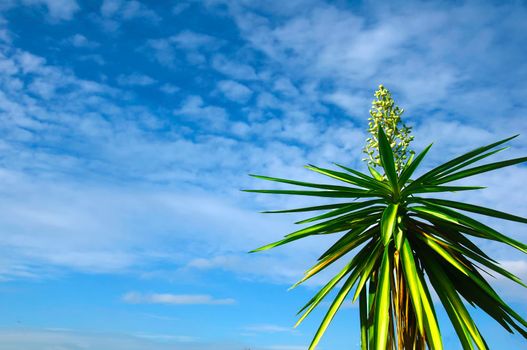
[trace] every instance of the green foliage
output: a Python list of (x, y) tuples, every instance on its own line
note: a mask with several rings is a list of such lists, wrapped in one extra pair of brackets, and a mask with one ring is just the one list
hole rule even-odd
[(375, 94), (375, 99), (372, 103), (372, 108), (370, 111), (369, 126), (368, 130), (371, 135), (367, 140), (367, 144), (363, 151), (368, 157), (364, 159), (372, 167), (381, 166), (381, 161), (379, 151), (379, 141), (377, 136), (380, 129), (383, 129), (394, 154), (394, 159), (396, 171), (400, 172), (409, 154), (414, 152), (408, 149), (409, 144), (413, 140), (413, 136), (410, 136), (411, 128), (402, 123), (401, 118), (404, 110), (396, 106), (390, 92), (381, 84)]
[(262, 251), (314, 235), (341, 235), (293, 287), (301, 284), (337, 261), (344, 260), (344, 266), (300, 311), (299, 325), (333, 290), (337, 292), (308, 349), (314, 349), (346, 298), (359, 299), (361, 350), (409, 349), (443, 349), (441, 335), (430, 291), (434, 289), (449, 317), (464, 350), (489, 349), (463, 301), (483, 310), (509, 332), (517, 331), (527, 339), (527, 322), (500, 298), (481, 272), (491, 272), (505, 277), (525, 287), (520, 279), (501, 267), (472, 241), (472, 237), (503, 243), (527, 254), (527, 245), (509, 237), (463, 213), (467, 212), (527, 224), (526, 218), (471, 204), (427, 196), (436, 193), (477, 190), (483, 187), (448, 185), (451, 182), (527, 161), (527, 157), (472, 166), (474, 162), (484, 159), (503, 149), (499, 147), (514, 137), (502, 140), (476, 149), (453, 159), (418, 176), (414, 176), (430, 147), (425, 148), (414, 160), (397, 166), (398, 156), (386, 130), (380, 125), (377, 132), (378, 159), (384, 176), (371, 167), (369, 175), (337, 164), (343, 172), (309, 165), (307, 169), (340, 181), (341, 185), (319, 184), (264, 176), (252, 175), (257, 178), (307, 188), (309, 190), (245, 190), (249, 192), (297, 195), (333, 198), (335, 203), (302, 208), (271, 211), (266, 213), (324, 212), (296, 223), (309, 225), (286, 235), (283, 239), (254, 250)]

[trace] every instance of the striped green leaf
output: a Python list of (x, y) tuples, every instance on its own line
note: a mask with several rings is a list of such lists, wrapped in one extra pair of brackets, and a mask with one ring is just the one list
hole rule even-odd
[(294, 224), (301, 224), (308, 223), (340, 215), (352, 212), (359, 209), (372, 206), (375, 204), (381, 204), (384, 202), (381, 200), (372, 200), (368, 201), (353, 203), (326, 213), (318, 216), (296, 222)]
[(424, 320), (423, 311), (419, 289), (419, 285), (418, 274), (416, 265), (412, 250), (409, 243), (408, 239), (404, 239), (402, 244), (401, 255), (401, 261), (404, 273), (406, 283), (410, 292), (410, 296), (412, 301), (412, 304), (418, 324), (419, 329), (421, 333), (424, 333)]
[(481, 236), (507, 244), (527, 254), (527, 245), (524, 244), (506, 236), (491, 228), (475, 220), (456, 212), (441, 207), (428, 205), (427, 207), (414, 207), (408, 208), (412, 211), (419, 213), (429, 214), (430, 215), (444, 221), (467, 226), (480, 233)]
[(337, 191), (312, 191), (290, 190), (241, 190), (244, 192), (256, 193), (269, 194), (286, 194), (290, 195), (313, 196), (318, 197), (341, 198), (361, 198), (378, 197), (378, 195), (370, 191), (351, 189), (347, 190)]
[(433, 169), (422, 175), (413, 182), (410, 186), (416, 186), (436, 177), (442, 173), (466, 161), (478, 156), (487, 151), (496, 147), (517, 137), (518, 135), (513, 136), (488, 145), (481, 147), (475, 149), (451, 160)]
[(499, 162), (487, 164), (457, 172), (444, 177), (439, 178), (438, 180), (434, 180), (433, 184), (441, 184), (450, 182), (465, 178), (487, 172), (499, 169), (505, 167), (522, 163), (527, 162), (527, 157), (518, 158)]
[(376, 293), (374, 319), (374, 325), (373, 329), (375, 342), (375, 350), (386, 350), (388, 339), (388, 329), (390, 321), (390, 317), (388, 315), (390, 308), (390, 282), (392, 270), (391, 258), (389, 252), (389, 246), (385, 246), (381, 266), (379, 272), (379, 278)]
[(503, 212), (479, 206), (460, 202), (440, 199), (428, 198), (424, 198), (420, 199), (416, 198), (413, 201), (425, 203), (430, 203), (451, 208), (458, 209), (483, 215), (502, 219), (512, 221), (523, 223), (527, 223), (527, 218), (520, 217)]
[(379, 127), (378, 135), (379, 147), (379, 153), (382, 166), (388, 179), (391, 184), (393, 190), (396, 195), (399, 191), (398, 178), (395, 166), (393, 151), (387, 138), (382, 127)]
[(348, 202), (346, 203), (340, 203), (325, 205), (307, 207), (292, 209), (279, 210), (265, 211), (260, 212), (262, 213), (293, 213), (300, 212), (315, 211), (328, 210), (340, 208), (347, 206), (354, 203), (350, 203)]
[(402, 171), (398, 181), (400, 187), (404, 186), (413, 174), (414, 172), (417, 168), (428, 152), (432, 145), (431, 143), (430, 145), (425, 148), (415, 159), (406, 166), (404, 167), (403, 171)]
[(392, 238), (394, 232), (396, 227), (397, 221), (397, 216), (398, 204), (389, 204), (383, 212), (381, 219), (381, 233), (383, 242), (385, 246), (389, 243)]

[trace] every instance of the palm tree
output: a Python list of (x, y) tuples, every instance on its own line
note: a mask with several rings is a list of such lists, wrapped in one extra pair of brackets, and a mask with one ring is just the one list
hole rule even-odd
[(414, 175), (432, 145), (427, 147), (417, 156), (407, 150), (410, 140), (410, 128), (400, 125), (402, 110), (395, 106), (388, 90), (381, 86), (376, 93), (370, 120), (371, 137), (365, 150), (370, 175), (338, 164), (339, 171), (308, 165), (307, 169), (340, 181), (341, 185), (312, 183), (251, 174), (256, 178), (310, 188), (312, 190), (245, 190), (249, 192), (324, 197), (340, 201), (334, 203), (295, 209), (268, 211), (264, 213), (294, 213), (316, 211), (325, 212), (297, 223), (311, 225), (286, 235), (283, 239), (254, 250), (263, 251), (310, 236), (343, 233), (319, 258), (317, 262), (294, 287), (304, 282), (340, 259), (346, 259), (344, 267), (312, 297), (300, 311), (301, 315), (295, 327), (303, 321), (324, 299), (332, 290), (338, 290), (308, 349), (315, 349), (325, 331), (346, 298), (351, 297), (353, 301), (359, 300), (362, 350), (411, 349), (443, 349), (441, 334), (429, 288), (435, 291), (453, 326), (464, 350), (489, 348), (467, 309), (466, 303), (483, 310), (509, 332), (517, 331), (527, 339), (527, 322), (502, 300), (481, 273), (491, 271), (501, 275), (525, 287), (520, 279), (503, 268), (473, 242), (472, 237), (504, 243), (527, 254), (527, 245), (509, 237), (463, 213), (468, 212), (527, 224), (527, 219), (477, 205), (437, 198), (436, 193), (478, 190), (484, 187), (452, 185), (451, 182), (527, 161), (527, 157), (489, 163), (477, 166), (473, 164), (506, 148), (502, 146), (515, 136), (472, 150), (418, 176)]

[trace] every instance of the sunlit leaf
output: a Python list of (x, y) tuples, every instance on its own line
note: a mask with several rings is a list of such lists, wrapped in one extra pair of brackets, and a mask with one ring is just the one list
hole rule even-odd
[(389, 254), (389, 247), (385, 247), (381, 265), (379, 272), (379, 279), (376, 292), (374, 322), (374, 326), (373, 330), (375, 339), (375, 350), (386, 350), (388, 339), (388, 329), (390, 321), (388, 314), (390, 306), (390, 289), (391, 269), (392, 267), (391, 262), (391, 258)]
[(399, 193), (398, 178), (394, 161), (393, 153), (392, 149), (384, 132), (382, 128), (379, 128), (378, 138), (379, 144), (379, 152), (382, 166), (388, 179), (392, 186), (392, 188), (395, 193)]

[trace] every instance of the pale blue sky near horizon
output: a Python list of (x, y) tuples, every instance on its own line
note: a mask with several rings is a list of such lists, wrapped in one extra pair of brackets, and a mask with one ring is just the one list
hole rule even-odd
[[(363, 169), (362, 155), (372, 94), (381, 83), (391, 90), (415, 136), (412, 146), (418, 151), (435, 142), (424, 167), (430, 167), (458, 153), (515, 134), (521, 134), (496, 158), (527, 155), (527, 5), (521, 1), (396, 1), (391, 3), (311, 0), (270, 1), (228, 0), (151, 1), (119, 0), (0, 0), (0, 350), (64, 349), (161, 350), (306, 350), (327, 304), (294, 330), (295, 315), (332, 271), (292, 291), (286, 291), (334, 239), (314, 238), (255, 255), (246, 252), (291, 232), (296, 216), (258, 214), (260, 210), (294, 207), (314, 201), (242, 193), (239, 189), (272, 186), (246, 176), (253, 173), (311, 181), (326, 181), (302, 168), (307, 163), (328, 166), (334, 161)], [(458, 194), (454, 197), (527, 217), (525, 182), (527, 168), (522, 164), (469, 181), (489, 187), (480, 193)], [(339, 313), (320, 344), (320, 350), (343, 350), (360, 348), (357, 306), (348, 303)], [(526, 339), (509, 334), (487, 316), (471, 309), (492, 349), (526, 347)], [(501, 245), (481, 241), (481, 246), (511, 271), (527, 281), (527, 257)], [(527, 292), (499, 278), (490, 281), (520, 314), (527, 318)], [(526, 243), (526, 226), (489, 219), (487, 223)], [(439, 311), (446, 349), (462, 349), (443, 312)]]

